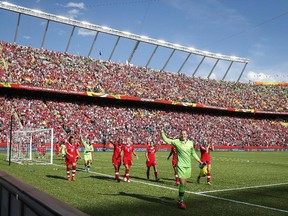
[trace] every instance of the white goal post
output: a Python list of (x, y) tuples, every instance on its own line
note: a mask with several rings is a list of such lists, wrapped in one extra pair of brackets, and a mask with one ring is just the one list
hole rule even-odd
[[(53, 164), (53, 127), (48, 129), (24, 129), (13, 131), (11, 139), (11, 144), (9, 141), (7, 144), (7, 161), (10, 157), (10, 161), (22, 164), (27, 163), (38, 163)], [(10, 148), (11, 145), (11, 150)]]

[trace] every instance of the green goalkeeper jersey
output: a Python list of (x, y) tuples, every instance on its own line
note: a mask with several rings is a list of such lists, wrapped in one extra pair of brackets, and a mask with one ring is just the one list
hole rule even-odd
[(179, 139), (168, 139), (164, 133), (161, 133), (161, 135), (165, 143), (171, 144), (176, 148), (177, 156), (177, 166), (180, 167), (185, 167), (190, 168), (191, 166), (191, 155), (196, 159), (194, 160), (200, 161), (198, 156), (195, 151), (194, 146), (192, 141), (188, 140), (186, 142)]
[(89, 153), (94, 151), (94, 149), (93, 145), (88, 144), (86, 141), (81, 138), (81, 140), (84, 146), (84, 155), (87, 154), (91, 154)]

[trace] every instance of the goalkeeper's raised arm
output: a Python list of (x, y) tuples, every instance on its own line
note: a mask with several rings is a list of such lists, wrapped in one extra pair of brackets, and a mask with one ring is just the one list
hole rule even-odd
[(164, 142), (168, 144), (172, 144), (173, 146), (173, 142), (174, 140), (167, 137), (164, 131), (165, 130), (161, 130), (161, 136)]

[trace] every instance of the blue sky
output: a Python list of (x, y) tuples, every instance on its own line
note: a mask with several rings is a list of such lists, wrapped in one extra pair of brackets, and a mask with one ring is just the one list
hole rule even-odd
[[(78, 1), (50, 0), (9, 0), (10, 3), (39, 10), (45, 12), (68, 17), (74, 19), (133, 33), (167, 41), (202, 50), (251, 59), (240, 81), (246, 82), (251, 81), (271, 81), (288, 82), (288, 0), (282, 0), (158, 0), (82, 0)], [(30, 17), (22, 16), (17, 41), (21, 44), (40, 48), (45, 27), (44, 20), (35, 20)], [(47, 34), (44, 47), (53, 50), (64, 51), (71, 32), (71, 27), (55, 23), (51, 23)], [(78, 29), (67, 52), (80, 55), (87, 55), (95, 34)], [(0, 9), (0, 40), (13, 42), (17, 19), (17, 15)], [(102, 58), (111, 53), (106, 51), (107, 47), (113, 48), (115, 37), (98, 37), (97, 43), (91, 57)], [(120, 50), (131, 49), (135, 44), (124, 40), (118, 46), (113, 60), (118, 61), (127, 58)], [(135, 55), (135, 60), (146, 62), (151, 54), (152, 47), (139, 47), (141, 55)], [(184, 59), (186, 55), (178, 53), (175, 59), (171, 61), (167, 71), (174, 71), (181, 65), (177, 59)], [(222, 79), (221, 68), (224, 72), (228, 66), (225, 62), (219, 65), (211, 77), (217, 79)], [(237, 66), (227, 75), (227, 80), (236, 80), (243, 65)], [(213, 63), (208, 61), (199, 72), (198, 76), (207, 76)], [(191, 74), (196, 63), (191, 60), (183, 69), (184, 73)], [(162, 55), (168, 55), (171, 53), (161, 49), (158, 58)], [(157, 57), (150, 65), (157, 67)], [(127, 51), (128, 57), (131, 51)], [(98, 55), (101, 50), (101, 56)]]

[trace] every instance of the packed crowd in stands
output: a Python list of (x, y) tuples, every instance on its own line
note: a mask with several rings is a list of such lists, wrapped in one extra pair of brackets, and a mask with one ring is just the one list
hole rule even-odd
[(151, 139), (159, 144), (163, 144), (159, 131), (165, 127), (169, 137), (177, 137), (182, 127), (187, 128), (191, 139), (198, 145), (204, 136), (212, 136), (214, 145), (235, 146), (286, 146), (288, 142), (287, 127), (283, 124), (283, 119), (272, 120), (209, 115), (183, 112), (165, 111), (150, 109), (121, 107), (117, 106), (105, 106), (73, 102), (49, 101), (40, 99), (18, 98), (6, 96), (7, 97), (0, 97), (0, 127), (1, 133), (0, 138), (0, 142), (6, 142), (9, 135), (10, 112), (14, 110), (13, 120), (14, 124), (14, 130), (25, 128), (54, 128), (55, 142), (67, 139), (68, 135), (75, 135), (78, 139), (81, 131), (92, 143), (107, 144), (111, 139), (118, 138), (125, 139), (130, 136), (135, 144), (147, 144)]
[(275, 85), (256, 85), (252, 83), (241, 83), (212, 80), (189, 76), (179, 73), (169, 73), (138, 66), (134, 66), (73, 55), (67, 53), (55, 52), (42, 49), (37, 49), (4, 42), (0, 42), (0, 82), (5, 83), (18, 83), (40, 87), (66, 90), (104, 92), (110, 94), (118, 94), (153, 99), (163, 99), (172, 101), (198, 103), (206, 105), (229, 108), (248, 109), (254, 109), (270, 111), (288, 112), (288, 93), (287, 86)]

